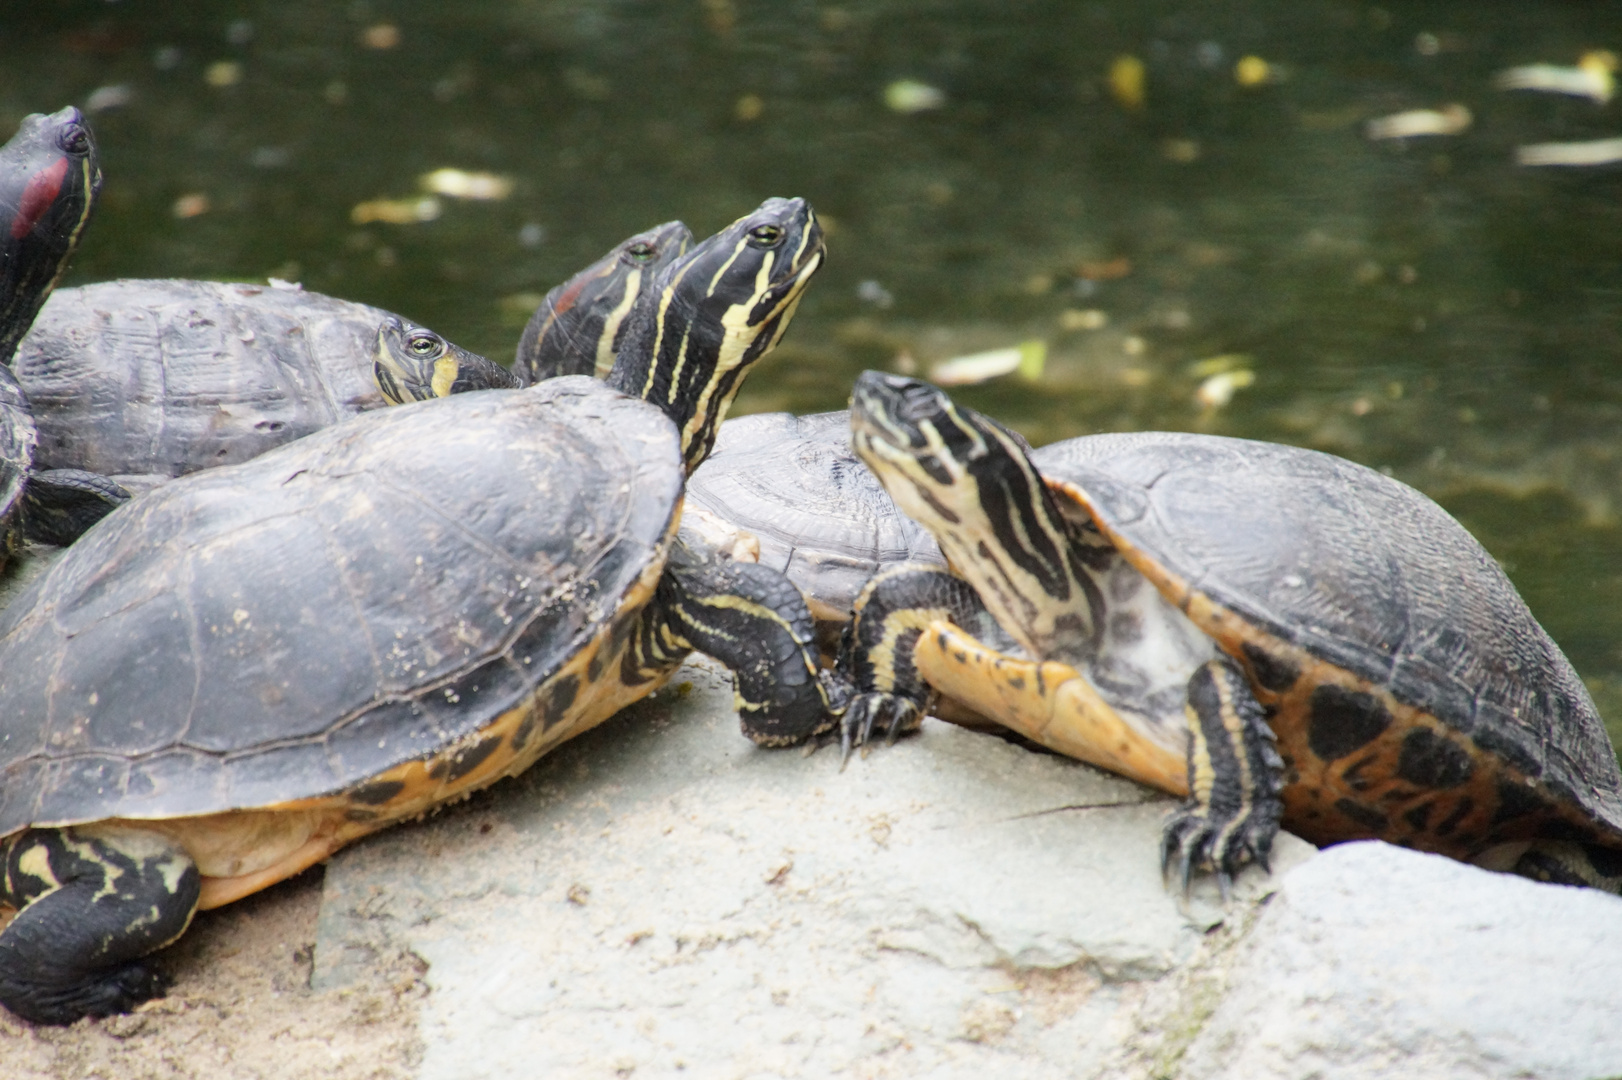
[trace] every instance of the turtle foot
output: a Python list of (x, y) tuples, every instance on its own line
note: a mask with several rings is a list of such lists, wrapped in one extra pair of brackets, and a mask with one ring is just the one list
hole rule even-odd
[(1188, 895), (1193, 871), (1197, 868), (1213, 870), (1225, 905), (1230, 899), (1233, 878), (1246, 866), (1253, 862), (1268, 871), (1272, 840), (1278, 829), (1277, 815), (1267, 813), (1265, 807), (1253, 807), (1247, 812), (1220, 819), (1191, 802), (1170, 816), (1163, 830), (1160, 853), (1162, 872), (1169, 888), (1174, 875), (1184, 895)]
[(905, 696), (876, 692), (855, 695), (848, 703), (841, 724), (841, 770), (845, 766), (854, 746), (868, 746), (876, 728), (883, 727), (887, 743), (893, 743), (900, 734), (917, 729), (921, 725), (922, 715), (917, 704)]
[(58, 1026), (67, 1025), (85, 1017), (103, 1017), (128, 1012), (141, 1003), (163, 995), (168, 986), (168, 978), (139, 960), (110, 969), (104, 969), (69, 982), (48, 982), (0, 974), (0, 1003), (17, 1016), (33, 1024)]

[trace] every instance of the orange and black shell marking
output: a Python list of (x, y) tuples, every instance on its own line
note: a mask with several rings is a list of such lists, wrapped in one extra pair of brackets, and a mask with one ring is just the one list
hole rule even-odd
[(1264, 706), (1286, 763), (1283, 825), (1316, 844), (1372, 837), (1466, 860), (1529, 841), (1567, 841), (1622, 852), (1622, 783), (1613, 749), (1580, 679), (1531, 615), (1497, 565), (1462, 527), (1423, 495), (1370, 469), (1308, 450), (1217, 437), (1152, 433), (1071, 440), (1032, 455), (1054, 491), (1080, 508), (1121, 554), (1245, 670), (1255, 696)]
[(101, 822), (139, 827), (175, 840), (198, 865), (204, 907), (227, 902), (317, 862), (349, 840), (520, 771), (547, 749), (657, 687), (659, 671), (632, 664), (642, 681), (627, 681), (623, 660), (657, 584), (676, 527), (683, 475), (678, 434), (655, 410), (582, 378), (510, 394), (462, 396), (359, 417), (240, 466), (201, 473), (158, 489), (93, 529), (4, 614), (0, 646), (0, 833)]

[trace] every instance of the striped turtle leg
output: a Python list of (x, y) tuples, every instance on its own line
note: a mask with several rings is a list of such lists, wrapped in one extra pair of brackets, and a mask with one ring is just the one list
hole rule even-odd
[(28, 830), (0, 842), (0, 898), (19, 912), (0, 935), (0, 1004), (27, 1021), (43, 1024), (69, 1024), (83, 1017), (116, 1014), (163, 992), (164, 979), (138, 959), (175, 940), (188, 926), (197, 904), (201, 878), (189, 855), (161, 835), (130, 827), (95, 826)]
[(818, 670), (814, 621), (803, 595), (782, 573), (754, 563), (732, 561), (679, 540), (675, 545), (660, 584), (653, 616), (663, 620), (663, 633), (648, 636), (668, 652), (673, 646), (704, 652), (734, 671), (736, 704), (745, 735), (760, 745), (781, 746), (800, 742), (833, 726), (836, 707)]
[(853, 746), (867, 744), (875, 728), (882, 724), (891, 742), (901, 733), (918, 728), (933, 690), (917, 669), (914, 655), (921, 635), (933, 624), (944, 622), (971, 628), (978, 634), (1013, 648), (1013, 643), (994, 621), (970, 584), (935, 565), (905, 564), (877, 574), (855, 603), (855, 617), (845, 633), (836, 665), (837, 676), (848, 682), (854, 695), (844, 713), (841, 736), (842, 756), (847, 759)]
[(1194, 865), (1212, 865), (1225, 900), (1233, 877), (1247, 862), (1254, 861), (1267, 869), (1269, 852), (1282, 815), (1283, 762), (1274, 744), (1275, 738), (1241, 668), (1226, 657), (1205, 662), (1190, 678), (1186, 710), (1191, 735), (1188, 759), (1189, 801), (1168, 819), (1161, 839), (1162, 868), (1169, 878), (1174, 863), (1186, 893)]

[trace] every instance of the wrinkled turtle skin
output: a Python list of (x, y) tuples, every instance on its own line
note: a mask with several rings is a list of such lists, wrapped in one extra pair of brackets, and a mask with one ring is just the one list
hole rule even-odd
[(389, 312), (288, 286), (157, 279), (128, 279), (57, 291), (18, 348), (13, 367), (33, 406), (39, 431), (38, 468), (75, 468), (105, 475), (136, 491), (202, 469), (237, 463), (383, 403), (371, 376), (371, 350), (377, 327)]

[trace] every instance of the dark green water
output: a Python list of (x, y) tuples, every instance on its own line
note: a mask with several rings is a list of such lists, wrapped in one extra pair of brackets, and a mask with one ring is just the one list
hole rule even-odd
[[(1039, 337), (1050, 347), (1043, 381), (1000, 380), (960, 392), (1039, 442), (1097, 429), (1190, 428), (1303, 443), (1385, 468), (1440, 500), (1485, 541), (1587, 679), (1618, 734), (1622, 714), (1622, 169), (1519, 168), (1516, 145), (1622, 135), (1622, 104), (1493, 89), (1494, 72), (1525, 62), (1572, 64), (1585, 49), (1622, 49), (1622, 3), (1462, 4), (1023, 2), (812, 3), (762, 0), (265, 3), (33, 0), (0, 11), (0, 127), (118, 85), (129, 102), (94, 114), (107, 179), (103, 205), (68, 284), (120, 276), (281, 277), (397, 310), (497, 359), (509, 358), (527, 302), (630, 232), (678, 216), (704, 235), (773, 194), (808, 196), (830, 224), (829, 258), (785, 344), (739, 398), (741, 410), (835, 408), (862, 367), (919, 364)], [(446, 202), (438, 219), (417, 225), (351, 224), (356, 203), (415, 194), (419, 175), (442, 166), (510, 175), (515, 191), (502, 202)], [(1369, 117), (1463, 103), (1475, 122), (1459, 135), (1391, 143), (1363, 137)], [(1201, 409), (1195, 363), (1224, 355), (1255, 376), (1224, 409)], [(906, 116), (884, 107), (886, 84), (914, 77), (946, 92), (944, 108)], [(1121, 54), (1145, 63), (1145, 107), (1128, 111), (1111, 95), (1106, 73)], [(1235, 81), (1237, 59), (1263, 57), (1277, 78), (1249, 89)], [(360, 37), (386, 23), (399, 32), (394, 48), (366, 48)], [(177, 199), (204, 195), (208, 212), (177, 218)], [(209, 68), (238, 63), (231, 85), (209, 85)], [(753, 95), (759, 115), (740, 119), (740, 100)]]

